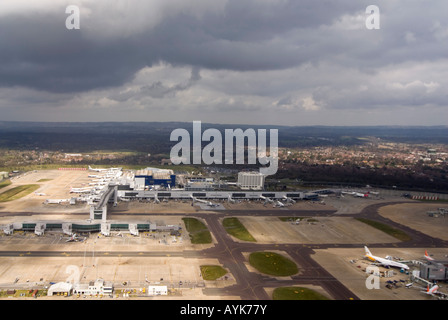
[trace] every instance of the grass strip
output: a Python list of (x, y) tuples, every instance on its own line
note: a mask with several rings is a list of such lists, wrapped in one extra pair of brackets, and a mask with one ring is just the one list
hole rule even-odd
[(256, 242), (256, 240), (248, 231), (244, 226), (238, 219), (239, 218), (224, 218), (223, 221), (223, 225), (226, 231), (231, 235), (243, 241)]
[(4, 202), (16, 200), (21, 198), (37, 190), (40, 186), (41, 185), (30, 184), (32, 185), (23, 185), (15, 187), (0, 194), (0, 202)]
[(184, 222), (186, 228), (189, 233), (191, 241), (191, 243), (196, 244), (205, 244), (212, 243), (212, 238), (210, 233), (208, 229), (204, 223), (195, 218), (181, 218)]
[(7, 180), (0, 182), (0, 189), (1, 189), (10, 185), (11, 185), (11, 181), (10, 180)]
[(205, 280), (210, 280), (212, 281), (222, 277), (227, 274), (226, 270), (220, 266), (212, 265), (202, 265), (204, 266), (200, 266), (202, 277)]
[(252, 252), (249, 257), (249, 263), (255, 268), (259, 271), (263, 273), (275, 276), (290, 276), (296, 274), (298, 271), (298, 267), (294, 262), (287, 258), (279, 254), (272, 252)]
[(402, 241), (408, 241), (412, 239), (409, 235), (402, 231), (398, 229), (394, 228), (390, 226), (377, 221), (375, 221), (363, 218), (354, 218), (357, 220), (375, 228), (386, 233), (387, 234), (396, 238)]

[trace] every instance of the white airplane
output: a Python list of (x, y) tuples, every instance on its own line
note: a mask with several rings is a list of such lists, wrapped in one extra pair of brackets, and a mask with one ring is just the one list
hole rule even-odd
[[(70, 238), (65, 241), (68, 242), (75, 242), (79, 241), (80, 237), (77, 236), (75, 232)], [(85, 239), (81, 240), (82, 241)]]
[(271, 203), (275, 202), (271, 199), (267, 197), (265, 197), (261, 195), (260, 196), (261, 199), (265, 200), (264, 205), (266, 205), (267, 203)]
[(190, 197), (191, 197), (193, 201), (192, 206), (194, 203), (195, 202), (200, 202), (205, 204), (211, 207), (216, 207), (220, 205), (216, 204), (215, 204), (209, 201), (204, 200), (196, 198), (195, 197), (191, 195)]
[(91, 166), (89, 166), (89, 170), (97, 172), (102, 172), (107, 171), (110, 169), (96, 168), (91, 168)]
[(431, 258), (427, 252), (427, 250), (425, 250), (425, 252), (424, 256), (427, 260), (432, 261), (434, 260), (432, 257)]
[(71, 188), (70, 191), (70, 193), (87, 193), (91, 192), (93, 188)]
[(40, 196), (46, 196), (46, 194), (45, 193), (41, 193), (35, 192), (35, 195)]
[(428, 284), (426, 291), (421, 291), (427, 294), (432, 295), (436, 294), (438, 291), (439, 287), (438, 285), (434, 285), (430, 288)]
[(286, 196), (281, 197), (289, 203), (296, 203), (296, 201), (294, 199), (286, 197)]
[(273, 206), (274, 207), (285, 207), (285, 204), (281, 203), (283, 202), (277, 201), (276, 201)]
[(359, 192), (349, 192), (343, 191), (340, 193), (344, 194), (353, 195), (355, 197), (367, 198), (369, 196), (369, 192), (365, 193)]
[(448, 297), (448, 295), (445, 293), (438, 291), (439, 287), (438, 285), (434, 285), (431, 287), (430, 288), (428, 284), (426, 291), (421, 291), (421, 292), (431, 296), (436, 297), (439, 299), (441, 299), (446, 300)]
[(403, 269), (408, 270), (409, 268), (409, 266), (405, 264), (398, 262), (394, 261), (390, 258), (383, 258), (372, 255), (369, 249), (365, 245), (365, 257), (372, 261), (377, 262), (382, 265), (386, 267), (394, 267)]
[(363, 193), (355, 192), (354, 195), (355, 197), (366, 198), (370, 195), (369, 194), (367, 191), (367, 193)]
[(45, 204), (60, 204), (65, 202), (69, 202), (69, 199), (46, 199), (44, 203)]

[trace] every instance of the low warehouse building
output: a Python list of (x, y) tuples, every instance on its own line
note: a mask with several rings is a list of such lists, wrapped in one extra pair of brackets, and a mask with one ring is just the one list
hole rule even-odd
[(149, 296), (162, 295), (167, 295), (168, 293), (168, 291), (167, 286), (149, 286), (148, 289), (148, 294)]

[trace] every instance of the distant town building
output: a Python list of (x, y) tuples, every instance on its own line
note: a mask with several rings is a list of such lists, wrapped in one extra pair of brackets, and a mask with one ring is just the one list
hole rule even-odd
[(79, 161), (83, 160), (83, 155), (78, 153), (65, 153), (63, 161)]

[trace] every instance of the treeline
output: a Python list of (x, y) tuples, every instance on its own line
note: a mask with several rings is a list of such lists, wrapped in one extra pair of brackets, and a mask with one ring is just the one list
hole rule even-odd
[(405, 170), (391, 167), (373, 168), (365, 168), (354, 165), (331, 165), (315, 164), (311, 165), (305, 164), (295, 164), (279, 170), (275, 176), (276, 179), (292, 179), (304, 182), (320, 184), (336, 184), (358, 186), (365, 186), (393, 188), (394, 187), (405, 190), (421, 190), (448, 193), (448, 167), (438, 168), (417, 165), (410, 169)]
[[(23, 150), (32, 150), (37, 148), (47, 150), (63, 150), (67, 152), (88, 152), (99, 149), (120, 150), (127, 150), (152, 153), (168, 153), (175, 142), (170, 142), (170, 134), (174, 129), (181, 128), (188, 130), (192, 136), (192, 123), (182, 122), (100, 122), (74, 123), (8, 122), (0, 121), (0, 148), (5, 148)], [(268, 133), (270, 129), (278, 129), (279, 139), (278, 143), (279, 147), (343, 146), (361, 145), (367, 142), (362, 137), (375, 137), (387, 141), (415, 143), (448, 143), (448, 126), (426, 127), (347, 127), (307, 126), (303, 127), (247, 125), (212, 124), (204, 123), (201, 126), (203, 131), (209, 128), (217, 129), (223, 134), (225, 129), (266, 129)]]

